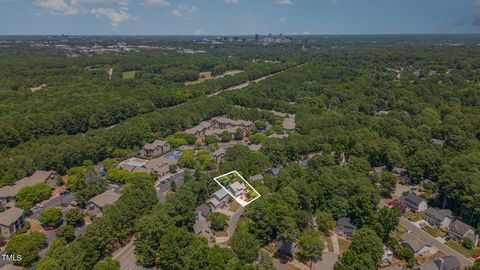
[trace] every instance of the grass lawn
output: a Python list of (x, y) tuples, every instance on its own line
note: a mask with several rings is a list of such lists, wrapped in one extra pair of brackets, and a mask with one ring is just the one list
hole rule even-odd
[(413, 212), (409, 211), (408, 211), (404, 213), (404, 216), (409, 220), (413, 222), (419, 221), (419, 220), (423, 219), (423, 215), (420, 213)]
[(351, 243), (351, 241), (344, 238), (338, 237), (338, 240), (340, 252), (341, 253), (345, 252), (349, 247)]
[(131, 79), (135, 78), (135, 75), (137, 71), (125, 71), (127, 72), (122, 72), (122, 78), (125, 79)]
[(436, 238), (437, 237), (444, 235), (444, 231), (443, 233), (440, 229), (436, 228), (434, 228), (430, 226), (426, 225), (428, 226), (424, 226), (422, 229), (431, 235)]
[(480, 249), (472, 249), (470, 250), (463, 247), (462, 244), (457, 242), (453, 240), (448, 240), (450, 241), (446, 242), (446, 245), (457, 251), (466, 257), (472, 258), (470, 257), (474, 254), (480, 254)]

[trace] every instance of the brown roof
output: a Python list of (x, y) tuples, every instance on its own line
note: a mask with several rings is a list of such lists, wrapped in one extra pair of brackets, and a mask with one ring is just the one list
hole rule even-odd
[(5, 186), (1, 188), (0, 189), (0, 197), (13, 197), (24, 187), (31, 186), (35, 185), (39, 183), (45, 182), (52, 173), (56, 173), (53, 171), (43, 171), (37, 170), (34, 174), (28, 177), (23, 178), (18, 181), (12, 186)]
[(169, 171), (169, 167), (170, 165), (174, 165), (178, 163), (178, 160), (174, 158), (167, 158), (163, 156), (160, 157), (155, 159), (150, 160), (145, 166), (145, 167), (149, 173), (153, 170), (160, 174), (163, 174)]
[(152, 149), (152, 150), (158, 147), (162, 147), (166, 145), (168, 143), (167, 141), (159, 140), (155, 140), (154, 142), (145, 144), (143, 147), (145, 149), (150, 149), (148, 150)]
[(110, 205), (114, 203), (120, 198), (121, 194), (119, 194), (112, 190), (108, 190), (96, 196), (89, 200), (89, 203), (93, 203), (99, 207), (102, 208), (107, 205)]
[(1, 213), (0, 214), (0, 225), (9, 226), (14, 223), (23, 215), (24, 211), (22, 209), (15, 207), (11, 207), (13, 208), (10, 208)]

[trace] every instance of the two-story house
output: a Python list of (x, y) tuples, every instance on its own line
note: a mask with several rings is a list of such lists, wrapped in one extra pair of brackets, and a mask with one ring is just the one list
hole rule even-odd
[(2, 237), (6, 239), (10, 238), (10, 237), (22, 227), (25, 222), (25, 220), (24, 211), (19, 208), (13, 207), (8, 209), (1, 213), (0, 214), (0, 229)]

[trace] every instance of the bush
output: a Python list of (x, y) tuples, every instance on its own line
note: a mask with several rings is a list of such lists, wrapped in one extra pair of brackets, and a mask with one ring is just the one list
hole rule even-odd
[(47, 209), (42, 211), (42, 212), (39, 219), (43, 226), (52, 227), (57, 227), (61, 225), (63, 221), (62, 214), (61, 210), (57, 208), (49, 208)]
[(74, 226), (74, 227), (83, 225), (83, 215), (81, 211), (77, 208), (72, 208), (74, 209), (70, 209), (65, 213), (64, 218), (65, 222), (69, 225)]
[(474, 242), (469, 238), (464, 238), (462, 242), (462, 244), (465, 248), (470, 249), (472, 249), (474, 245)]
[(56, 230), (56, 235), (57, 237), (65, 239), (68, 242), (70, 242), (74, 240), (75, 238), (75, 230), (73, 226), (69, 225), (63, 225)]

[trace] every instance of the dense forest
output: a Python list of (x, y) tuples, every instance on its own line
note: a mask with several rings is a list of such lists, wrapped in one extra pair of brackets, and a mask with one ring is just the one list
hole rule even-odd
[[(62, 269), (91, 269), (134, 235), (137, 260), (143, 265), (171, 269), (273, 269), (263, 249), (275, 241), (298, 241), (301, 247), (300, 257), (306, 261), (318, 261), (322, 256), (312, 247), (323, 247), (323, 240), (333, 228), (335, 219), (346, 216), (354, 218), (359, 228), (348, 251), (340, 257), (335, 269), (376, 269), (383, 252), (382, 243), (392, 243), (391, 233), (397, 229), (399, 214), (394, 210), (377, 207), (380, 198), (393, 192), (389, 178), (370, 173), (372, 167), (405, 168), (413, 183), (428, 183), (430, 205), (450, 209), (465, 222), (476, 228), (480, 225), (480, 57), (477, 46), (469, 45), (453, 47), (439, 46), (437, 39), (386, 39), (374, 44), (352, 38), (353, 46), (341, 37), (335, 41), (316, 40), (297, 46), (218, 45), (204, 48), (193, 42), (180, 44), (205, 49), (206, 53), (189, 55), (176, 52), (142, 52), (120, 55), (84, 56), (68, 58), (53, 50), (34, 50), (19, 46), (17, 54), (8, 49), (0, 64), (0, 185), (12, 183), (38, 169), (53, 170), (63, 174), (87, 160), (96, 163), (111, 158), (124, 158), (134, 153), (144, 144), (158, 138), (165, 138), (215, 116), (227, 115), (231, 118), (275, 123), (275, 116), (269, 110), (295, 114), (297, 127), (287, 138), (263, 140), (260, 152), (251, 151), (245, 145), (229, 148), (218, 170), (185, 175), (185, 183), (163, 203), (157, 202), (150, 175), (132, 174), (126, 182), (122, 197), (73, 242), (51, 248), (45, 260), (51, 260)], [(271, 167), (282, 168), (277, 176), (265, 175), (263, 181), (253, 184), (263, 197), (247, 207), (231, 240), (231, 249), (212, 247), (192, 232), (196, 207), (204, 202), (217, 187), (212, 178), (230, 170), (238, 170), (245, 178), (264, 172)], [(190, 85), (184, 83), (199, 80), (201, 71), (219, 75), (231, 70), (244, 71)], [(265, 76), (265, 79), (238, 89), (230, 88)], [(303, 167), (296, 163), (313, 153), (317, 154)], [(49, 85), (38, 91), (28, 89), (42, 84)], [(126, 79), (123, 73), (132, 71), (135, 76)], [(445, 141), (444, 145), (432, 144), (432, 139)]]

